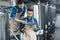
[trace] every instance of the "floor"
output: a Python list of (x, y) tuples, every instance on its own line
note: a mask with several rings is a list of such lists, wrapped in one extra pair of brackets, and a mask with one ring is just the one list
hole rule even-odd
[(55, 36), (54, 40), (60, 40), (60, 14), (57, 14), (57, 17), (55, 27), (56, 25), (54, 36)]

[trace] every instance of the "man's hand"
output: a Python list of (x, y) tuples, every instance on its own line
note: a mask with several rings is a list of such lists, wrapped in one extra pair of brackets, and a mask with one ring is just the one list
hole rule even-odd
[(17, 19), (13, 20), (16, 22), (21, 22), (21, 20)]
[(24, 18), (24, 16), (20, 16), (20, 19)]
[(26, 30), (30, 28), (29, 27), (28, 25), (24, 25), (26, 26), (24, 27)]
[(21, 19), (21, 23), (26, 24), (27, 24), (27, 22), (22, 20)]
[(23, 32), (28, 29), (29, 29), (29, 26), (27, 24), (22, 30)]
[(32, 25), (32, 29), (35, 30), (36, 30), (36, 25)]
[(27, 22), (22, 20), (16, 19), (15, 18), (15, 22), (20, 22), (24, 24), (27, 24)]

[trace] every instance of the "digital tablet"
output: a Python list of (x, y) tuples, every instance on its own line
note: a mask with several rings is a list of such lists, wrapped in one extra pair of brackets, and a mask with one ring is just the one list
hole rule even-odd
[(28, 25), (31, 29), (32, 25), (35, 25), (35, 23), (34, 23), (28, 23), (24, 25)]

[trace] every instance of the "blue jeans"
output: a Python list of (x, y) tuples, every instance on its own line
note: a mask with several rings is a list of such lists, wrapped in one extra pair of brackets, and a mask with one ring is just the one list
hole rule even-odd
[[(14, 39), (16, 38), (13, 36), (9, 36), (9, 40)], [(20, 40), (21, 40), (20, 35), (16, 35), (16, 37)]]

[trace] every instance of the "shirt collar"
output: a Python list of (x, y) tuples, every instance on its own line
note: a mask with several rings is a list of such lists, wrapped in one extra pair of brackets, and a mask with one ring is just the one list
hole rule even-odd
[(18, 5), (15, 6), (19, 9), (22, 9), (18, 7)]
[(27, 16), (27, 20), (32, 20), (33, 18), (32, 16), (31, 19), (28, 19), (28, 18)]

